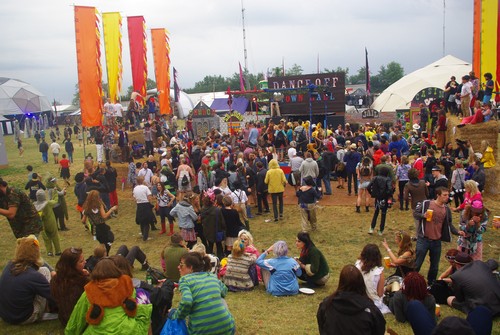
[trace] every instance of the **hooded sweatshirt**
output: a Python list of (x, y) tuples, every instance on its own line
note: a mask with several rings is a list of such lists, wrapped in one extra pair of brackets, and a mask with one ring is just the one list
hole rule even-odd
[(426, 185), (424, 180), (414, 179), (406, 183), (404, 189), (404, 198), (406, 202), (411, 194), (411, 207), (414, 211), (418, 202), (422, 202), (428, 198), (429, 194), (428, 189)]
[(304, 160), (301, 165), (299, 169), (299, 170), (301, 174), (301, 178), (303, 179), (309, 176), (315, 179), (318, 177), (319, 173), (319, 168), (317, 162), (315, 161), (310, 157)]
[(190, 229), (194, 228), (194, 223), (197, 219), (197, 215), (194, 210), (191, 204), (183, 200), (181, 201), (171, 210), (170, 215), (178, 218), (178, 222), (179, 228), (184, 229)]
[(268, 185), (268, 193), (279, 193), (284, 192), (286, 180), (284, 173), (281, 169), (276, 159), (272, 159), (269, 163), (269, 169), (266, 174), (264, 182)]
[(321, 302), (317, 314), (317, 321), (321, 335), (332, 334), (349, 334), (354, 335), (359, 334), (365, 335), (369, 334), (378, 335), (383, 335), (385, 332), (385, 320), (382, 314), (370, 299), (353, 292), (339, 292), (330, 304), (328, 303), (329, 297)]

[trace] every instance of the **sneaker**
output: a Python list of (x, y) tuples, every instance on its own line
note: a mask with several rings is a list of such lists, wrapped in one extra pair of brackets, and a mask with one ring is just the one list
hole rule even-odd
[(58, 319), (58, 314), (56, 313), (43, 313), (41, 319), (41, 320), (45, 321), (54, 320)]
[(279, 221), (277, 217), (276, 219), (275, 217), (274, 222), (278, 222)]
[(54, 256), (52, 252), (48, 252), (47, 255), (48, 256), (52, 257), (53, 256)]
[(261, 212), (257, 212), (256, 215), (260, 215), (259, 216), (264, 214)]
[(142, 264), (141, 271), (147, 271), (150, 267), (148, 263), (149, 262), (144, 262), (146, 263)]
[(373, 228), (370, 228), (368, 233), (371, 234), (373, 234), (374, 230)]
[(383, 231), (379, 230), (378, 233), (379, 236), (383, 236)]

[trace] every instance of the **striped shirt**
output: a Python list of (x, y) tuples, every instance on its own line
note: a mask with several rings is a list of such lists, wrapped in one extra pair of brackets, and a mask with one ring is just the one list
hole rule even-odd
[(227, 293), (227, 287), (213, 274), (205, 272), (195, 272), (181, 277), (179, 284), (179, 289), (182, 295), (178, 308), (173, 315), (173, 319), (185, 319), (189, 317), (188, 326), (188, 334), (208, 334), (219, 335), (234, 334), (235, 327), (234, 319), (227, 308), (222, 299)]

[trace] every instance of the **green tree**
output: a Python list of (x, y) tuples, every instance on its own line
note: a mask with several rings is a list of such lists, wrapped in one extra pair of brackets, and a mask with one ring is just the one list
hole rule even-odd
[(340, 67), (338, 67), (335, 69), (331, 68), (333, 69), (324, 68), (321, 72), (322, 73), (344, 73), (346, 78), (346, 82), (348, 79), (349, 69), (348, 67), (344, 68)]
[(72, 106), (73, 105), (80, 107), (80, 96), (79, 87), (78, 83), (76, 84), (75, 85), (75, 92), (73, 96), (72, 102)]
[(223, 91), (227, 90), (228, 82), (225, 78), (220, 75), (208, 75), (203, 78), (203, 80), (196, 82), (193, 88), (184, 90), (188, 93), (197, 93), (208, 92)]
[(404, 76), (404, 69), (399, 63), (392, 61), (385, 66), (381, 66), (380, 70), (376, 76), (372, 77), (371, 82), (371, 87), (373, 92), (380, 93), (395, 82)]
[(356, 75), (349, 76), (348, 83), (353, 85), (366, 83), (366, 68), (367, 67), (363, 66), (358, 71)]
[(303, 70), (301, 66), (297, 64), (293, 64), (291, 68), (287, 69), (285, 69), (285, 74), (288, 76), (292, 76), (301, 75), (303, 74)]

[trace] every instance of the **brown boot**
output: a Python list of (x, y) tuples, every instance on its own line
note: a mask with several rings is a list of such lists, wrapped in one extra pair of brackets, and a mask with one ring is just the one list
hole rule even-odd
[(169, 225), (170, 230), (168, 234), (166, 235), (168, 236), (172, 236), (174, 232), (174, 225), (175, 224), (171, 223)]
[(161, 232), (160, 230), (159, 235), (165, 234), (166, 232), (166, 226), (165, 222), (161, 222)]

